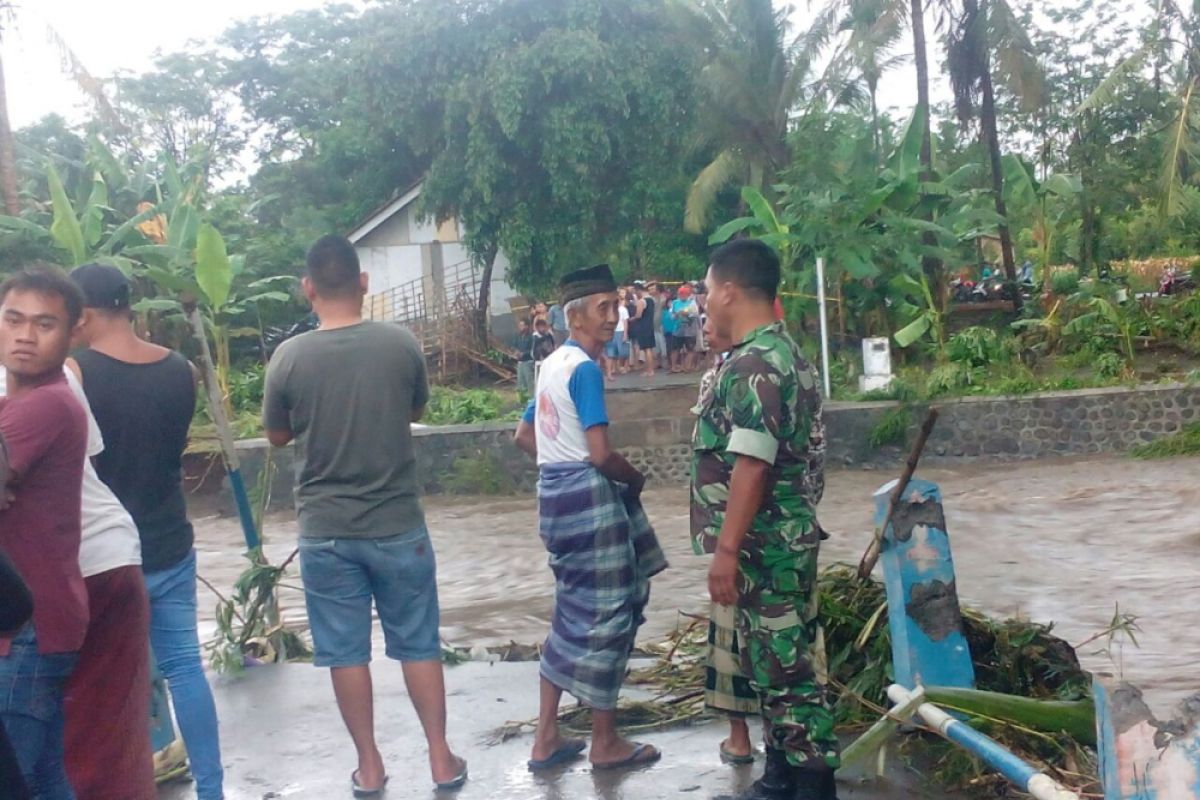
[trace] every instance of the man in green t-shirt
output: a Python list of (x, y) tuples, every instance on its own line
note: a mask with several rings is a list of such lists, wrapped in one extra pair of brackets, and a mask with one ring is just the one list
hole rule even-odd
[(295, 441), (296, 495), (300, 532), (300, 562), (316, 667), (329, 667), (338, 706), (359, 755), (351, 780), (355, 797), (380, 795), (388, 779), (375, 738), (371, 673), (372, 600), (384, 633), (387, 657), (402, 662), (407, 689), (426, 735), (432, 779), (439, 789), (459, 789), (467, 779), (467, 763), (452, 752), (446, 740), (446, 707), (440, 640), (435, 556), (421, 505), (411, 425), (420, 419), (429, 398), (424, 354), (413, 335), (396, 324), (363, 320), (362, 306), (368, 283), (353, 246), (344, 237), (326, 236), (309, 249), (303, 289), (320, 321), (320, 328), (285, 341), (273, 355), (266, 374), (263, 415), (267, 438), (277, 447)]
[(738, 800), (836, 800), (834, 770), (841, 764), (833, 717), (825, 689), (825, 657), (817, 611), (817, 562), (821, 534), (815, 510), (823, 492), (824, 441), (820, 397), (814, 372), (773, 311), (780, 275), (779, 259), (769, 247), (757, 240), (738, 240), (715, 251), (707, 277), (708, 313), (715, 335), (735, 343), (700, 411), (693, 442), (691, 525), (696, 551), (715, 554), (708, 578), (712, 602), (735, 606), (742, 663), (761, 702), (767, 752), (765, 774)]

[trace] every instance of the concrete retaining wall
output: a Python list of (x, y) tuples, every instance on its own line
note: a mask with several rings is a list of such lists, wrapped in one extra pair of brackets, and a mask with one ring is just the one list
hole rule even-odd
[[(1135, 388), (1100, 389), (1006, 398), (967, 398), (936, 403), (942, 414), (926, 449), (926, 461), (934, 463), (1015, 460), (1119, 452), (1180, 430), (1187, 423), (1200, 419), (1200, 386), (1164, 385)], [(420, 479), (424, 493), (479, 492), (481, 487), (500, 492), (532, 490), (537, 469), (512, 443), (512, 423), (426, 428), (414, 433)], [(687, 480), (692, 417), (639, 419), (627, 408), (621, 418), (612, 425), (613, 444), (656, 484), (681, 484)], [(830, 403), (825, 410), (830, 467), (891, 466), (901, 462), (907, 446), (900, 444), (872, 448), (869, 437), (884, 416), (900, 406), (886, 403)], [(278, 469), (273, 488), (273, 507), (284, 507), (291, 503), (292, 461), (290, 448), (275, 453)], [(255, 486), (267, 451), (266, 440), (248, 440), (238, 444), (248, 485)], [(923, 418), (924, 408), (908, 408), (910, 438)], [(661, 407), (652, 396), (638, 392), (648, 414)]]

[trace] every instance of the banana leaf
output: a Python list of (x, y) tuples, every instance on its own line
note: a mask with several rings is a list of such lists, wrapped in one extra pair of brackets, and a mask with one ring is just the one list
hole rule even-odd
[(1074, 701), (1047, 701), (973, 689), (941, 687), (925, 687), (926, 698), (930, 701), (949, 710), (960, 711), (967, 714), (996, 719), (1048, 734), (1064, 732), (1082, 744), (1096, 746), (1095, 707), (1091, 698)]

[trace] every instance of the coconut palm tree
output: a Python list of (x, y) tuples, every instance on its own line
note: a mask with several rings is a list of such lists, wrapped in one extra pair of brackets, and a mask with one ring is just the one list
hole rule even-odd
[(850, 4), (849, 13), (843, 24), (843, 28), (852, 32), (848, 45), (848, 54), (854, 69), (865, 86), (869, 97), (873, 144), (876, 158), (880, 157), (882, 148), (878, 105), (878, 91), (879, 83), (885, 73), (903, 64), (906, 57), (890, 54), (905, 34), (906, 23), (904, 7), (890, 0), (857, 0)]
[[(20, 202), (14, 140), (8, 109), (6, 85), (2, 58), (0, 58), (0, 191), (5, 213), (10, 216), (17, 216), (20, 212)], [(101, 82), (91, 75), (77, 56), (52, 26), (46, 25), (48, 37), (60, 56), (63, 70), (94, 103), (100, 118), (109, 125), (119, 129), (123, 127), (105, 94)], [(0, 43), (5, 33), (14, 29), (16, 22), (16, 5), (10, 0), (0, 0)]]
[(705, 0), (692, 7), (693, 22), (700, 22), (706, 49), (711, 55), (699, 78), (706, 110), (703, 144), (717, 154), (695, 179), (687, 197), (685, 228), (693, 233), (704, 230), (719, 190), (734, 185), (751, 186), (769, 195), (777, 173), (791, 161), (786, 138), (789, 116), (804, 97), (806, 84), (812, 77), (813, 62), (835, 34), (834, 11), (827, 8), (821, 12), (811, 28), (789, 43), (786, 12), (775, 8), (770, 0)]
[[(999, 77), (1026, 108), (1035, 109), (1042, 105), (1045, 92), (1044, 76), (1036, 60), (1033, 45), (1005, 0), (942, 0), (947, 29), (946, 40), (949, 72), (954, 92), (956, 114), (964, 126), (977, 117), (981, 143), (988, 156), (996, 212), (1002, 220), (1008, 219), (1004, 191), (1004, 178), (996, 112), (994, 77)], [(1017, 279), (1011, 232), (1007, 222), (1001, 222), (998, 230), (1006, 279), (1015, 288)], [(1014, 304), (1020, 307), (1019, 293), (1013, 291)]]
[(1157, 0), (1151, 22), (1143, 45), (1119, 64), (1080, 107), (1078, 113), (1099, 109), (1116, 101), (1125, 82), (1149, 63), (1154, 70), (1155, 89), (1161, 89), (1164, 82), (1163, 60), (1176, 57), (1181, 61), (1175, 70), (1166, 69), (1166, 77), (1175, 76), (1175, 85), (1170, 89), (1175, 97), (1175, 113), (1164, 131), (1162, 169), (1160, 175), (1160, 208), (1164, 217), (1173, 217), (1200, 204), (1200, 194), (1195, 185), (1198, 168), (1197, 155), (1200, 151), (1200, 133), (1194, 118), (1200, 105), (1200, 6), (1193, 5), (1189, 14), (1173, 0)]

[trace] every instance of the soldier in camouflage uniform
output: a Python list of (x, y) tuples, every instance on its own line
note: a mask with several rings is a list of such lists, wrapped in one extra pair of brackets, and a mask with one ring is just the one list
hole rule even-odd
[(817, 611), (817, 563), (821, 534), (815, 511), (822, 494), (824, 442), (820, 396), (813, 370), (772, 310), (780, 274), (778, 257), (762, 242), (741, 239), (715, 251), (708, 274), (709, 314), (715, 329), (736, 343), (703, 404), (693, 440), (691, 527), (696, 551), (716, 554), (708, 579), (713, 602), (737, 604), (743, 665), (761, 699), (768, 761), (764, 775), (742, 798), (749, 800), (837, 800), (833, 776), (840, 762), (832, 712), (826, 693), (823, 645)]

